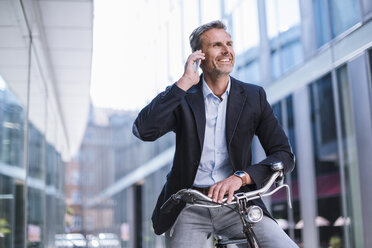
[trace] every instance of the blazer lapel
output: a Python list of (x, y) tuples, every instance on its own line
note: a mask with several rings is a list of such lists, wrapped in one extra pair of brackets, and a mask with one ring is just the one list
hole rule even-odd
[(196, 124), (198, 137), (200, 143), (200, 147), (203, 147), (206, 120), (205, 115), (205, 110), (203, 94), (202, 89), (202, 77), (201, 75), (201, 79), (197, 85), (193, 87), (188, 91), (186, 96), (186, 100), (190, 106), (194, 116)]
[(234, 134), (244, 106), (247, 97), (245, 93), (243, 88), (237, 83), (236, 83), (234, 78), (231, 77), (231, 87), (228, 99), (226, 115), (226, 139), (228, 150), (232, 139), (232, 138)]

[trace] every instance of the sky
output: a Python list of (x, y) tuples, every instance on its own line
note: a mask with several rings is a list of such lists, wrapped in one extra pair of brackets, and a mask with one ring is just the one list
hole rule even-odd
[(152, 30), (151, 23), (145, 21), (143, 17), (144, 13), (140, 11), (139, 12), (141, 1), (134, 1), (130, 3), (130, 9), (127, 1), (119, 0), (94, 0), (93, 53), (91, 90), (90, 92), (93, 105), (99, 107), (106, 107), (118, 109), (133, 110), (137, 110), (142, 108), (156, 95), (157, 91), (156, 87), (149, 77), (147, 71), (151, 71), (153, 65), (151, 62), (151, 54), (147, 51), (151, 46), (147, 37)]

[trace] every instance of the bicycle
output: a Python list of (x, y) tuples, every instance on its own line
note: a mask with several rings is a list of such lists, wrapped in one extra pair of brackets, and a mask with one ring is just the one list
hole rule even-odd
[[(228, 204), (226, 196), (221, 203), (213, 202), (212, 199), (200, 192), (194, 189), (183, 189), (174, 194), (162, 205), (161, 210), (165, 213), (170, 212), (173, 207), (177, 205), (182, 201), (189, 204), (189, 207), (205, 207), (209, 208), (222, 207), (228, 207), (238, 213), (243, 226), (243, 232), (246, 238), (223, 238), (217, 235), (215, 246), (217, 248), (225, 248), (230, 244), (245, 244), (246, 242), (248, 248), (260, 248), (253, 230), (253, 226), (263, 218), (263, 211), (259, 206), (255, 205), (249, 206), (248, 202), (256, 199), (273, 195), (275, 193), (282, 188), (286, 188), (288, 206), (292, 208), (291, 202), (290, 189), (288, 185), (284, 183), (284, 175), (282, 162), (275, 162), (271, 164), (271, 168), (274, 173), (262, 188), (248, 192), (240, 192), (235, 194), (232, 202)], [(270, 189), (275, 184), (275, 186), (271, 191)]]

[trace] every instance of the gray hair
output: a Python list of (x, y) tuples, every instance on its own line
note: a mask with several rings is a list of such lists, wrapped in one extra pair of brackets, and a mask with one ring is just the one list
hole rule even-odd
[(217, 21), (213, 21), (200, 26), (193, 31), (189, 37), (191, 49), (192, 49), (192, 52), (196, 52), (194, 51), (201, 49), (201, 38), (200, 38), (203, 33), (213, 28), (222, 29), (226, 31), (227, 29), (226, 25), (221, 21), (219, 20), (215, 20)]

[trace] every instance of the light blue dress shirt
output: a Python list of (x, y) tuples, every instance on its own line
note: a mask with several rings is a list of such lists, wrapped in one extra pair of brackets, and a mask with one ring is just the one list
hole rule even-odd
[(226, 91), (221, 95), (222, 101), (215, 95), (213, 93), (203, 78), (203, 93), (205, 106), (206, 122), (204, 141), (202, 153), (200, 162), (194, 182), (194, 187), (208, 187), (232, 175), (233, 173), (233, 169), (230, 163), (229, 155), (227, 150), (225, 126), (226, 126), (226, 111), (231, 82), (230, 77)]

